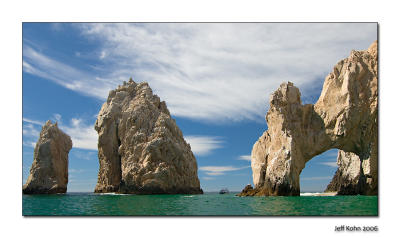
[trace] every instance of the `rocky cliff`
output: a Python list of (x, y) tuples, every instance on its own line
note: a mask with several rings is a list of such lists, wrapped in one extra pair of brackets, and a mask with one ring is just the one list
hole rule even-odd
[(36, 144), (34, 152), (34, 159), (30, 170), (30, 174), (23, 188), (23, 193), (28, 194), (43, 194), (64, 193), (67, 191), (68, 175), (68, 154), (73, 145), (70, 137), (59, 129), (57, 123), (53, 124), (49, 121), (47, 121), (40, 132), (40, 136)]
[(377, 108), (378, 102), (377, 79), (377, 42), (374, 42), (366, 51), (352, 51), (349, 57), (337, 63), (330, 74), (326, 77), (321, 94), (315, 105), (301, 103), (299, 89), (289, 82), (283, 84), (270, 96), (270, 108), (266, 116), (268, 128), (254, 145), (251, 156), (251, 163), (255, 188), (248, 188), (239, 195), (245, 196), (250, 195), (300, 195), (300, 185), (299, 176), (306, 163), (314, 157), (332, 148), (340, 149), (338, 161), (339, 168), (328, 190), (334, 190), (341, 194), (377, 194), (378, 177), (377, 172), (377, 151), (378, 121)]
[(165, 102), (160, 100), (158, 96), (153, 94), (151, 89), (147, 83), (136, 84), (133, 80), (129, 80), (115, 90), (110, 91), (107, 101), (102, 106), (95, 124), (95, 130), (99, 133), (98, 148), (98, 154), (100, 166), (95, 192), (101, 193), (108, 192), (143, 194), (149, 194), (202, 193), (197, 173), (197, 163), (189, 145), (184, 139), (182, 133), (170, 115)]

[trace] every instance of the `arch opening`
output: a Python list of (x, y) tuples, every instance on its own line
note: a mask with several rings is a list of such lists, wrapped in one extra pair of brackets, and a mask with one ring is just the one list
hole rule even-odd
[(300, 193), (320, 193), (324, 192), (332, 180), (338, 168), (337, 159), (339, 149), (330, 149), (312, 158), (306, 163), (304, 168), (300, 174)]

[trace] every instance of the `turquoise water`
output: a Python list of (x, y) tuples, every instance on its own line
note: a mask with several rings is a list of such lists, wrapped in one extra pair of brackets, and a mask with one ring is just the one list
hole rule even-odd
[(115, 216), (131, 216), (138, 215), (142, 216), (151, 215), (184, 215), (190, 216), (194, 215), (221, 216), (251, 215), (258, 216), (294, 216), (298, 215), (305, 216), (321, 215), (328, 216), (336, 215), (353, 216), (378, 216), (378, 201), (377, 196), (328, 196), (324, 197), (318, 196), (284, 197), (236, 197), (234, 193), (220, 195), (217, 193), (206, 193), (202, 195), (124, 195), (104, 194), (82, 193), (68, 193), (61, 195), (23, 195), (23, 215), (28, 216), (34, 215), (46, 216), (50, 215), (73, 216), (85, 215), (86, 216), (96, 216), (100, 215)]

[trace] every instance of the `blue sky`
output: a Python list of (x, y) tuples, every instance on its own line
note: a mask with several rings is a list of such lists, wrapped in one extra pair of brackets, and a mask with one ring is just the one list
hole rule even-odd
[[(105, 24), (23, 23), (23, 183), (25, 183), (33, 158), (33, 149), (45, 120), (58, 121), (60, 128), (72, 137), (73, 147), (69, 155), (69, 178), (68, 191), (93, 191), (96, 183), (98, 167), (97, 152), (97, 135), (94, 129), (96, 117), (110, 90), (131, 77), (137, 82), (147, 81), (158, 96), (164, 100), (187, 140), (191, 145), (198, 163), (201, 186), (205, 191), (216, 191), (224, 187), (237, 191), (252, 181), (249, 157), (254, 143), (267, 127), (264, 117), (269, 107), (268, 97), (284, 81), (294, 82), (301, 90), (303, 103), (313, 103), (318, 99), (325, 77), (338, 61), (348, 56), (352, 49), (366, 49), (377, 37), (377, 25), (372, 23), (312, 24), (266, 24), (165, 24)], [(301, 191), (323, 191), (336, 170), (336, 150), (331, 150), (311, 160), (301, 174)]]

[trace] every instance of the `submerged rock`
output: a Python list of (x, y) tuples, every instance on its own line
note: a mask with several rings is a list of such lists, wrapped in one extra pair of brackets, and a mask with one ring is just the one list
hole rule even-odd
[(332, 148), (340, 149), (338, 161), (339, 167), (329, 190), (335, 190), (340, 194), (377, 194), (377, 127), (377, 101), (378, 97), (377, 84), (377, 44), (375, 41), (367, 51), (352, 51), (349, 57), (339, 62), (325, 80), (321, 95), (315, 105), (301, 103), (299, 89), (289, 82), (283, 84), (270, 96), (270, 108), (266, 116), (268, 128), (254, 145), (251, 156), (251, 164), (253, 172), (253, 180), (255, 187), (251, 193), (255, 195), (291, 195), (298, 196), (300, 192), (300, 173), (310, 159)]
[(64, 193), (67, 191), (68, 175), (68, 154), (73, 145), (70, 137), (59, 129), (57, 123), (53, 124), (48, 120), (42, 128), (40, 135), (35, 147), (34, 154), (34, 159), (31, 167), (29, 176), (23, 188), (23, 193), (28, 194), (43, 194)]
[(252, 187), (253, 186), (249, 184), (238, 194), (236, 195), (239, 196), (255, 196), (258, 191), (257, 191)]
[(181, 131), (171, 117), (165, 102), (160, 100), (158, 96), (153, 94), (151, 89), (147, 83), (136, 84), (133, 79), (114, 90), (110, 91), (107, 101), (103, 104), (95, 124), (95, 130), (99, 133), (98, 148), (98, 154), (100, 166), (98, 176), (98, 181), (95, 189), (96, 193), (112, 192), (142, 194), (166, 194), (184, 193), (191, 194), (202, 193), (197, 173), (197, 163), (189, 145), (184, 139)]

